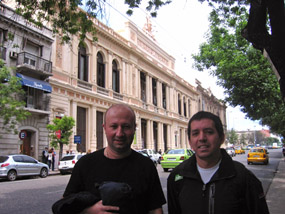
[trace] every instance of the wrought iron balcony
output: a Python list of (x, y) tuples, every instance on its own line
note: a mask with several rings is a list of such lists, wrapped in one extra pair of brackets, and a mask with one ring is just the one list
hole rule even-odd
[(17, 57), (17, 68), (32, 70), (37, 72), (40, 73), (48, 75), (52, 75), (52, 62), (44, 59), (35, 55), (31, 54), (27, 52), (21, 52), (23, 53), (19, 53)]

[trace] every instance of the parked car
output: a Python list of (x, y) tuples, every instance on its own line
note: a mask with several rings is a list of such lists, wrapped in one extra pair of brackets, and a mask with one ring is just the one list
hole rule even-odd
[(160, 163), (161, 156), (162, 155), (152, 149), (143, 149), (142, 151), (146, 152), (149, 156), (154, 158), (158, 164), (159, 163)]
[(137, 152), (149, 158), (153, 161), (153, 162), (156, 167), (158, 162), (155, 160), (156, 159), (150, 156), (143, 150), (137, 150)]
[(248, 152), (247, 162), (248, 164), (255, 163), (262, 163), (266, 165), (269, 163), (269, 158), (267, 149), (265, 149), (261, 147), (257, 148), (253, 148), (249, 150), (251, 151)]
[(15, 154), (17, 155), (1, 155), (0, 158), (0, 177), (5, 178), (6, 178), (11, 181), (15, 181), (18, 177), (29, 176), (39, 176), (43, 178), (47, 177), (49, 172), (49, 168), (47, 164), (42, 163), (32, 157), (25, 155), (19, 154)]
[(184, 161), (188, 159), (194, 154), (192, 150), (188, 149), (184, 149), (180, 148), (181, 149), (171, 149), (167, 151), (162, 155), (161, 160), (161, 165), (164, 171), (167, 172), (169, 168), (174, 168)]
[(245, 151), (242, 147), (238, 146), (236, 147), (235, 148), (235, 153), (238, 154), (245, 154)]
[(86, 154), (69, 154), (62, 157), (62, 158), (59, 162), (59, 163), (58, 167), (61, 174), (63, 175), (67, 173), (72, 173), (72, 171), (75, 165), (80, 158), (84, 155)]
[(236, 156), (235, 149), (231, 147), (227, 147), (226, 150), (228, 154), (232, 157)]

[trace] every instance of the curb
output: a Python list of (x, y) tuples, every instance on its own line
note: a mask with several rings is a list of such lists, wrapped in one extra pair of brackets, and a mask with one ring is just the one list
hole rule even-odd
[(280, 161), (276, 172), (268, 191), (266, 197), (269, 210), (271, 214), (278, 214), (283, 213), (285, 209), (285, 205), (283, 197), (284, 197), (285, 187), (285, 158), (283, 157)]

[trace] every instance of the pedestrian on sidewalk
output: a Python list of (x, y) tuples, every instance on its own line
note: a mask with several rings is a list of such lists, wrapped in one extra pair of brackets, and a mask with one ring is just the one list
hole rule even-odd
[(42, 153), (42, 162), (46, 164), (48, 164), (48, 147), (45, 147), (45, 148)]
[(167, 181), (168, 209), (169, 214), (199, 213), (220, 214), (239, 214), (243, 213), (252, 214), (267, 214), (269, 213), (264, 193), (261, 182), (257, 179), (255, 175), (242, 164), (232, 159), (225, 150), (220, 148), (225, 139), (225, 136), (222, 123), (219, 117), (209, 112), (200, 111), (191, 118), (188, 124), (188, 138), (191, 148), (196, 152), (193, 156), (176, 167), (169, 176)]
[(74, 168), (68, 184), (63, 195), (64, 198), (53, 205), (53, 212), (58, 214), (62, 210), (70, 210), (70, 213), (109, 213), (132, 214), (162, 214), (162, 205), (166, 203), (157, 170), (150, 159), (131, 149), (131, 145), (133, 141), (136, 128), (136, 119), (134, 111), (128, 105), (118, 104), (112, 106), (106, 111), (103, 125), (108, 143), (107, 147), (84, 156), (79, 159)]
[(52, 148), (49, 150), (48, 157), (48, 162), (49, 170), (50, 168), (53, 172), (54, 171), (55, 161), (56, 151), (55, 153), (54, 148)]

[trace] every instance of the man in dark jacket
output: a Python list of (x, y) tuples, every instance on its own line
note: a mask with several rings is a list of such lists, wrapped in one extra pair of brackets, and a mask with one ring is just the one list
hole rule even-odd
[(202, 111), (195, 114), (190, 120), (188, 124), (188, 137), (191, 148), (195, 151), (195, 155), (181, 164), (172, 171), (168, 178), (168, 208), (169, 214), (184, 214), (188, 213), (203, 214), (265, 214), (269, 213), (261, 183), (252, 172), (245, 168), (243, 164), (232, 160), (225, 150), (220, 148), (221, 145), (224, 141), (225, 137), (222, 123), (219, 117), (209, 112)]

